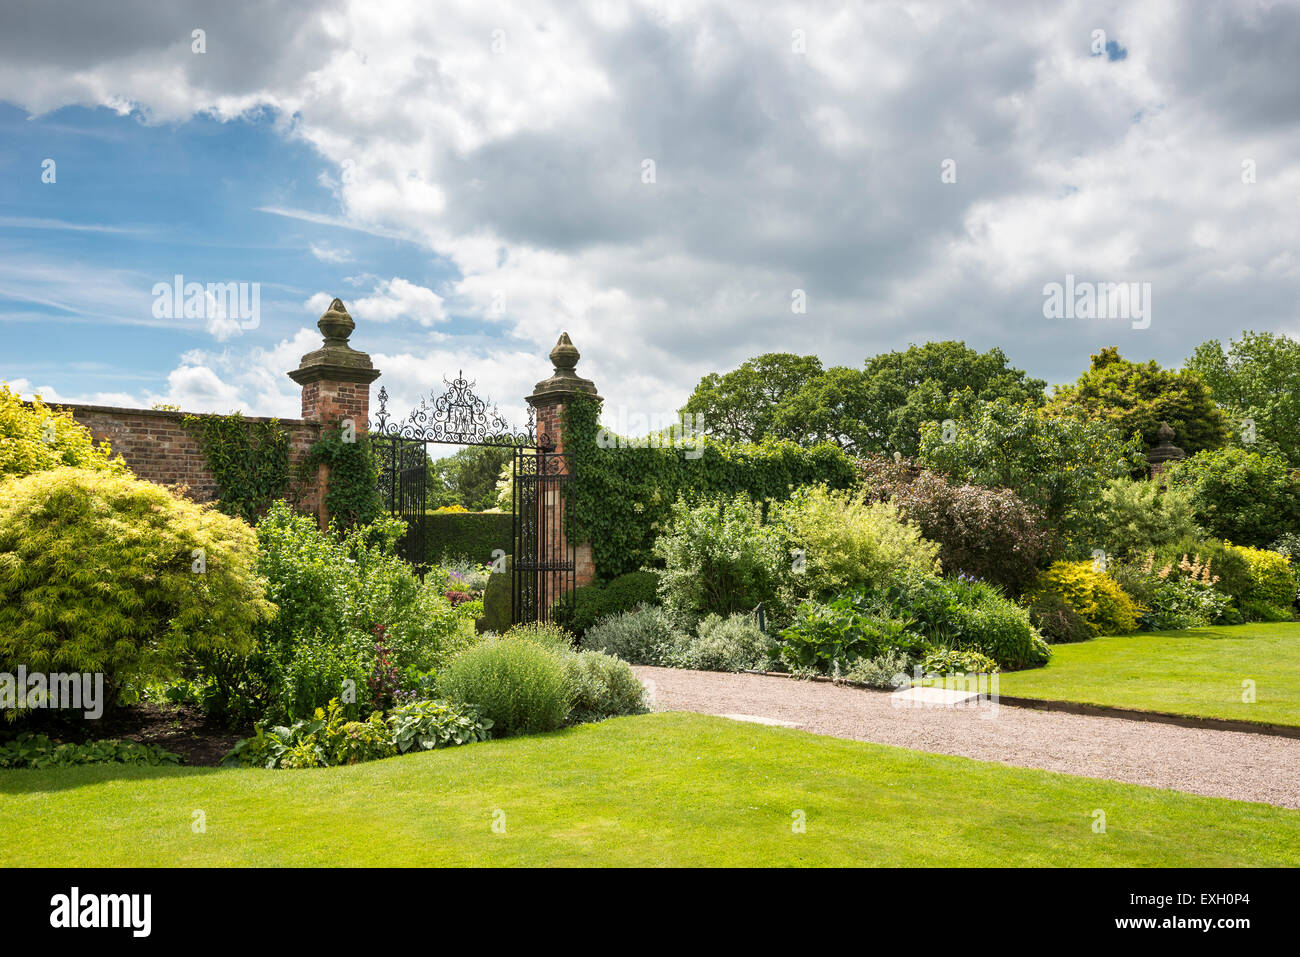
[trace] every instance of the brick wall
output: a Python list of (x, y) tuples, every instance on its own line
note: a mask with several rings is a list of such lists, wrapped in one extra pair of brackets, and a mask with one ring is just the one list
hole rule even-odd
[[(115, 454), (120, 454), (138, 478), (165, 485), (182, 484), (189, 486), (191, 498), (203, 502), (215, 500), (217, 487), (198, 442), (181, 423), (185, 412), (121, 408), (64, 403), (57, 406), (70, 411), (75, 419), (89, 430), (97, 442), (108, 440)], [(319, 436), (320, 425), (293, 419), (279, 419), (290, 438), (290, 469), (294, 468)], [(315, 486), (305, 491), (304, 505), (311, 507), (315, 500)], [(265, 422), (270, 419), (249, 417), (248, 421)]]

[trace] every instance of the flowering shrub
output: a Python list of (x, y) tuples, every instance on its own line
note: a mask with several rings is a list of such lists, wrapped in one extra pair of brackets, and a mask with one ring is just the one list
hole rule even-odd
[(1176, 564), (1171, 562), (1158, 569), (1154, 563), (1154, 553), (1150, 552), (1141, 563), (1113, 566), (1111, 575), (1136, 602), (1140, 627), (1145, 630), (1162, 630), (1194, 627), (1221, 622), (1226, 617), (1232, 600), (1216, 590), (1217, 576), (1213, 575), (1210, 562), (1185, 558)]

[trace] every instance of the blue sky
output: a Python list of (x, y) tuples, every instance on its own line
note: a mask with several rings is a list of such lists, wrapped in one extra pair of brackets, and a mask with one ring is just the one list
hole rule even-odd
[[(926, 5), (748, 2), (449, 0), (433, 9), (418, 0), (273, 0), (256, 5), (122, 0), (111, 9), (74, 0), (8, 0), (0, 23), (0, 379), (57, 400), (296, 416), (299, 391), (284, 373), (320, 341), (313, 321), (336, 294), (358, 322), (353, 345), (371, 353), (397, 409), (408, 408), (460, 369), (516, 421), (559, 333), (569, 331), (606, 402), (607, 420), (676, 410), (701, 376), (770, 350), (818, 354), (826, 365), (860, 365), (866, 357), (917, 342), (958, 337), (977, 349), (1002, 348), (1014, 364), (1054, 383), (1074, 380), (1102, 346), (1176, 367), (1204, 340), (1252, 330), (1300, 332), (1300, 74), (1300, 5), (1224, 5), (1174, 0)], [(262, 311), (257, 329), (219, 320), (153, 318), (153, 287), (179, 273), (188, 281), (260, 283)], [(1151, 284), (1152, 322), (1141, 328), (1116, 319), (1044, 316), (1044, 289), (1067, 281)], [(57, 182), (41, 183), (44, 159), (57, 162)]]

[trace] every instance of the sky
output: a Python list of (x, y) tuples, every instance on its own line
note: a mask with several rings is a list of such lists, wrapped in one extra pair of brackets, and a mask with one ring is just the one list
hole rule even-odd
[[(583, 353), (577, 371), (598, 384), (610, 423), (623, 414), (663, 415), (680, 407), (700, 377), (769, 350), (816, 354), (828, 365), (860, 366), (867, 356), (931, 340), (957, 338), (980, 350), (1002, 347), (1013, 364), (1053, 383), (1073, 381), (1102, 346), (1176, 367), (1203, 341), (1253, 330), (1300, 333), (1300, 5), (1248, 2), (1039, 3), (535, 2), (193, 2), (6, 0), (0, 6), (0, 380), (47, 400), (297, 417), (300, 389), (284, 374), (321, 341), (314, 321), (336, 295), (358, 323), (351, 344), (370, 354), (399, 413), (461, 372), (511, 420), (523, 423), (525, 394), (551, 371), (546, 355), (564, 330)], [(1070, 283), (1139, 283), (1149, 316), (1046, 316), (1045, 287)], [(259, 308), (244, 318), (211, 303), (169, 314), (163, 292), (180, 280), (257, 289)]]

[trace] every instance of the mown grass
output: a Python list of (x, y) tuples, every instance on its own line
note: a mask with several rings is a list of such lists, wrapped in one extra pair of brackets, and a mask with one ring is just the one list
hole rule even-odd
[[(1052, 658), (1047, 667), (1002, 675), (999, 682), (1000, 694), (1096, 704), (1208, 717), (1300, 726), (1300, 623), (1261, 623), (1097, 638), (1087, 642), (1054, 646)], [(1247, 680), (1254, 682), (1254, 702), (1243, 701)]]
[[(0, 863), (7, 865), (242, 865), (275, 866), (378, 865), (1289, 865), (1300, 865), (1300, 812), (912, 751), (684, 713), (661, 713), (581, 726), (558, 734), (502, 740), (341, 768), (283, 771), (103, 766), (0, 773)], [(1105, 833), (1094, 832), (1097, 810), (1105, 813)], [(195, 811), (203, 811), (205, 832), (195, 833)]]

